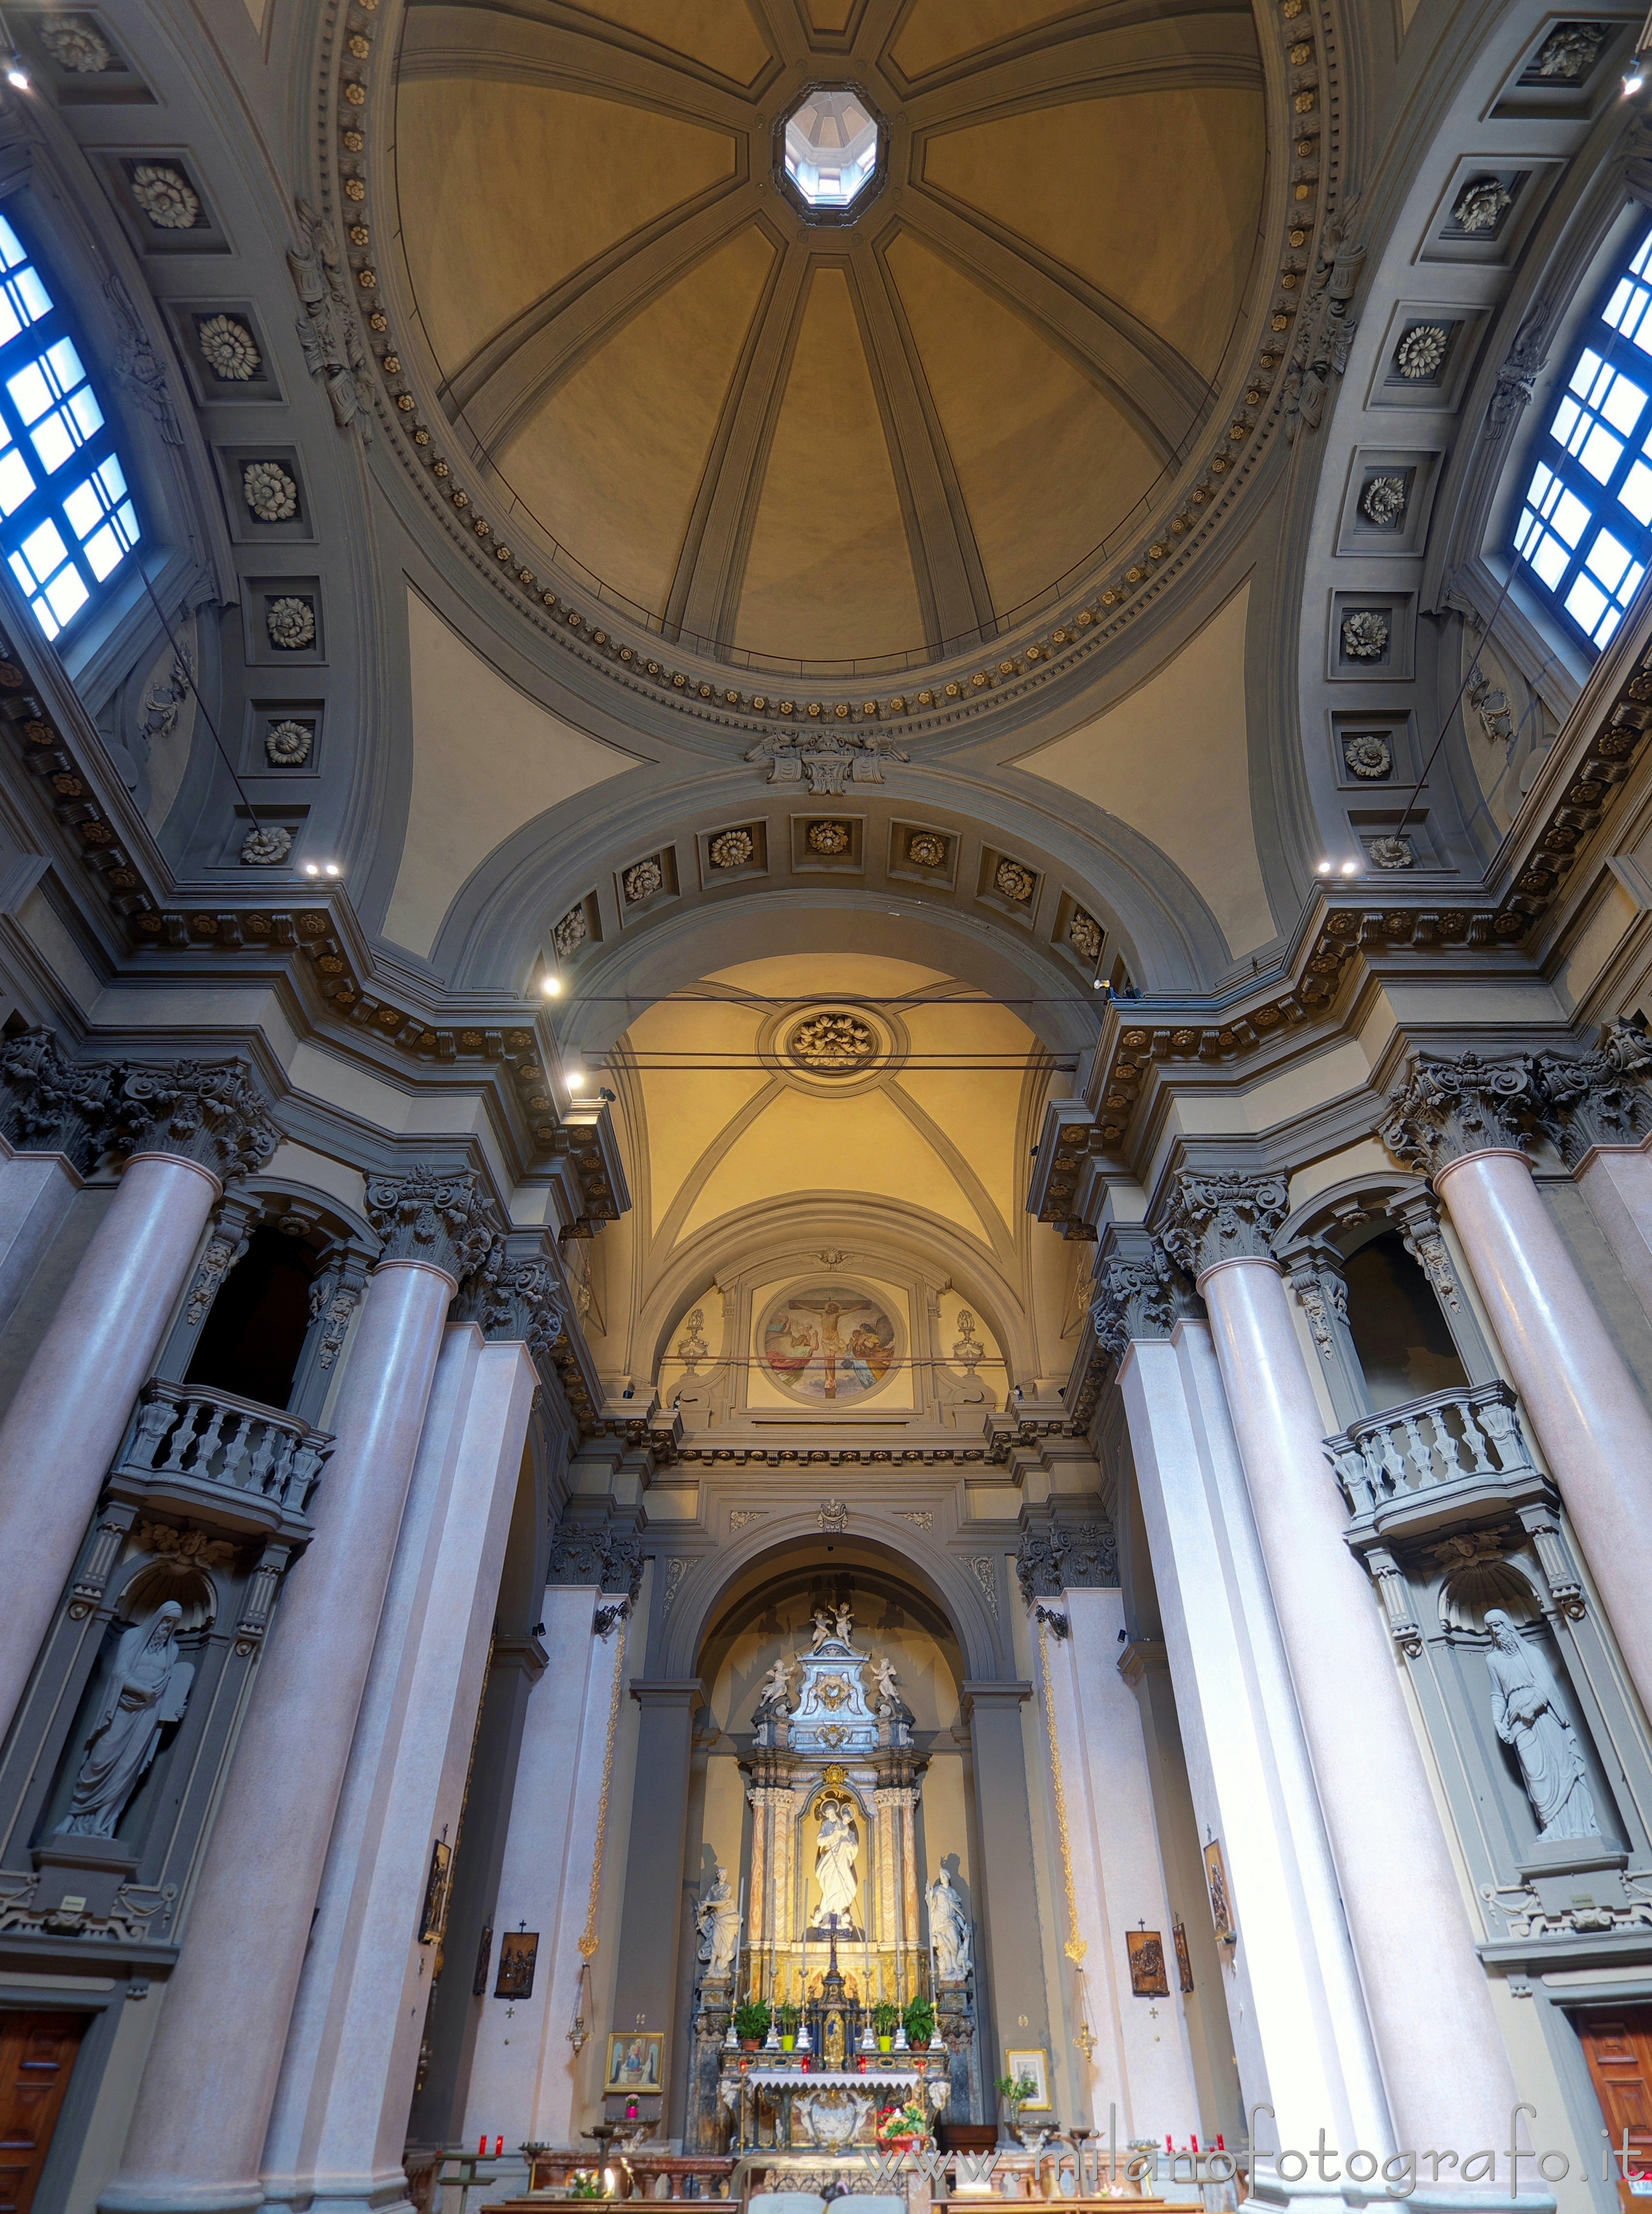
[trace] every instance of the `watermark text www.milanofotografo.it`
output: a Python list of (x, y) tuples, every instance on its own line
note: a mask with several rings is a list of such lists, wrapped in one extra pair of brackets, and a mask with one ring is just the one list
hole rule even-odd
[[(1045, 2156), (1073, 2156), (1079, 2194), (1104, 2196), (1108, 2186), (1142, 2188), (1161, 2176), (1160, 2162), (1169, 2162), (1171, 2182), (1196, 2185), (1231, 2183), (1243, 2174), (1251, 2186), (1274, 2179), (1290, 2186), (1378, 2186), (1390, 2198), (1404, 2200), (1419, 2189), (1468, 2186), (1494, 2195), (1547, 2197), (1547, 2191), (1587, 2164), (1559, 2148), (1533, 2150), (1520, 2144), (1520, 2116), (1536, 2123), (1538, 2108), (1524, 2101), (1510, 2111), (1509, 2143), (1502, 2149), (1404, 2150), (1384, 2156), (1358, 2146), (1344, 2155), (1320, 2129), (1314, 2146), (1306, 2150), (1282, 2145), (1270, 2150), (1260, 2142), (1259, 2117), (1273, 2118), (1273, 2108), (1263, 2104), (1249, 2109), (1250, 2150), (1201, 2149), (1195, 2138), (1188, 2148), (1151, 2151), (1117, 2144), (1115, 2107), (1107, 2140), (1041, 2139), (1037, 2150)], [(974, 2156), (928, 2151), (916, 2156), (919, 2166), (954, 2168), (964, 2187), (985, 2187), (1001, 2157), (996, 2150)], [(1619, 2146), (1602, 2148), (1601, 2180), (1652, 2180), (1652, 2162), (1644, 2153), (1631, 2152), (1627, 2130)], [(862, 2159), (890, 2174), (912, 2161), (912, 2156), (863, 2150)]]

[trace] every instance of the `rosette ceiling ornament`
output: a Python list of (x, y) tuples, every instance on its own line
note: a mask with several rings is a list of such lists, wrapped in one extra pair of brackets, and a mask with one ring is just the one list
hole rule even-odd
[[(1291, 348), (1334, 178), (1319, 139), (1327, 23), (1311, 0), (1266, 0), (1251, 10), (1178, 0), (1049, 14), (1013, 0), (766, 0), (754, 9), (694, 0), (505, 6), (494, 0), (391, 0), (369, 12), (352, 3), (333, 84), (323, 200), (373, 357), (360, 376), (404, 465), (424, 477), (444, 529), (550, 639), (723, 721), (828, 718), (937, 720), (1069, 666), (1187, 571), (1226, 523), (1281, 420)], [(818, 125), (837, 101), (854, 189), (798, 191), (799, 117), (811, 131), (809, 178), (835, 159)]]

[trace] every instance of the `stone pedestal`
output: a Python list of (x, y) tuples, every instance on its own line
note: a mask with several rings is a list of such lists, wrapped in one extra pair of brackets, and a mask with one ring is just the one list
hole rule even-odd
[(334, 2206), (386, 2208), (406, 2189), (402, 2158), (430, 1988), (440, 1959), (455, 1849), (507, 1531), (511, 1521), (535, 1379), (521, 1344), (487, 1345), (474, 1323), (449, 1328), (443, 1344), (288, 2036), (262, 2166), (266, 2199), (291, 2205), (323, 2196)]

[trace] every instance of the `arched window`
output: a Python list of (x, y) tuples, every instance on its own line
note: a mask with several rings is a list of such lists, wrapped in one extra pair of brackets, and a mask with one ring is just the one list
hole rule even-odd
[(140, 535), (140, 526), (107, 416), (95, 393), (58, 298), (45, 283), (11, 223), (0, 216), (0, 546), (46, 636), (52, 639), (95, 605)]
[(1610, 641), (1652, 560), (1652, 228), (1640, 232), (1581, 329), (1576, 360), (1547, 422), (1533, 441), (1532, 474), (1514, 525), (1513, 548), (1553, 599), (1570, 630), (1598, 651)]

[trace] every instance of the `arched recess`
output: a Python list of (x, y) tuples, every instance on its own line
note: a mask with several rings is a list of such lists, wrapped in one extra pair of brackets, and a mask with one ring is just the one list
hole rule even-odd
[[(1171, 988), (1203, 986), (1231, 963), (1225, 939), (1197, 886), (1143, 835), (1088, 804), (1080, 828), (1070, 809), (1040, 804), (984, 768), (921, 764), (892, 764), (884, 782), (835, 796), (811, 794), (805, 786), (771, 787), (741, 763), (720, 774), (694, 762), (692, 784), (624, 778), (604, 804), (600, 787), (590, 809), (541, 816), (520, 826), (478, 865), (453, 902), (431, 949), (431, 963), (457, 986), (521, 980), (538, 960), (554, 922), (574, 902), (595, 896), (605, 941), (658, 939), (664, 918), (685, 906), (750, 910), (756, 900), (766, 919), (774, 903), (818, 891), (853, 907), (857, 891), (780, 867), (789, 817), (839, 811), (866, 818), (866, 867), (858, 880), (858, 897), (884, 914), (896, 902), (906, 914), (933, 916), (1013, 944), (1027, 937), (1069, 988), (1083, 974), (1051, 947), (1063, 887), (1096, 918), (1137, 981)], [(1005, 926), (976, 893), (979, 858), (987, 851), (1011, 853), (1040, 872), (1050, 890), (1031, 933), (1015, 921)], [(707, 833), (762, 819), (768, 826), (772, 867), (731, 884), (704, 884), (697, 847)], [(925, 882), (887, 865), (892, 829), (914, 823), (937, 827), (954, 839), (963, 859), (948, 882)], [(616, 880), (637, 859), (675, 843), (678, 881), (670, 904), (633, 920), (621, 914)]]
[[(777, 1508), (767, 1517), (761, 1532), (737, 1533), (717, 1551), (693, 1561), (670, 1609), (655, 1628), (648, 1665), (651, 1676), (681, 1681), (694, 1676), (708, 1636), (737, 1602), (759, 1590), (767, 1580), (809, 1561), (839, 1573), (866, 1566), (919, 1587), (949, 1623), (963, 1658), (966, 1681), (1014, 1679), (1016, 1670), (1007, 1636), (989, 1612), (979, 1587), (973, 1585), (964, 1563), (936, 1543), (933, 1536), (907, 1523), (896, 1533), (891, 1515), (886, 1534), (859, 1526), (853, 1534), (824, 1535), (817, 1516), (802, 1508), (785, 1512)], [(862, 1524), (882, 1513), (874, 1503), (856, 1504), (857, 1522)]]

